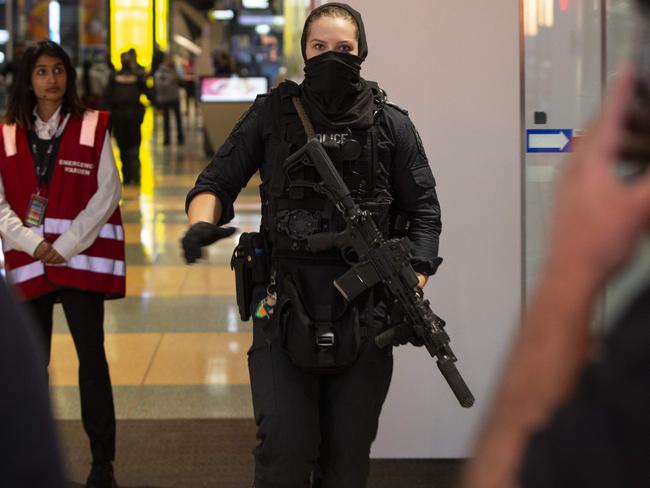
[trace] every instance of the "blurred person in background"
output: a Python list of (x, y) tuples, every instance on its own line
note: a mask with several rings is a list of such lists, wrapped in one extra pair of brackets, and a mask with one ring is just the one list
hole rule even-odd
[(119, 148), (122, 165), (123, 181), (125, 185), (133, 184), (137, 186), (140, 182), (140, 160), (139, 153), (141, 141), (141, 126), (145, 113), (145, 108), (141, 101), (141, 95), (145, 95), (151, 102), (155, 98), (147, 86), (144, 77), (138, 69), (132, 54), (125, 52), (121, 56), (122, 69), (111, 74), (105, 94), (105, 98), (107, 106), (111, 112), (113, 123), (113, 132)]
[(4, 63), (0, 68), (0, 74), (3, 78), (7, 87), (7, 92), (11, 94), (19, 69), (21, 60), (24, 54), (27, 45), (23, 42), (17, 42), (14, 47), (12, 58)]
[(150, 75), (154, 76), (159, 66), (163, 63), (165, 56), (165, 52), (161, 49), (159, 44), (156, 42), (154, 45), (153, 54), (152, 52), (151, 68)]
[(176, 64), (172, 53), (165, 54), (163, 63), (159, 66), (154, 77), (155, 96), (157, 107), (161, 109), (163, 113), (164, 135), (163, 144), (166, 146), (170, 144), (171, 137), (170, 116), (170, 111), (174, 112), (177, 140), (178, 145), (184, 145), (184, 136), (182, 119), (180, 109), (180, 88), (182, 80), (182, 75)]
[(111, 68), (107, 63), (102, 61), (94, 62), (90, 60), (85, 60), (82, 65), (81, 77), (78, 85), (81, 101), (85, 107), (98, 110), (105, 108), (105, 102), (104, 97), (112, 72)]
[(220, 49), (213, 53), (213, 61), (214, 75), (218, 77), (227, 77), (232, 75), (233, 71), (232, 60), (229, 54), (225, 51)]
[(137, 52), (135, 48), (130, 48), (127, 52), (127, 53), (130, 58), (132, 68), (138, 73), (145, 77), (146, 74), (146, 70), (144, 66), (138, 63), (137, 54)]
[[(576, 145), (576, 149), (558, 185), (546, 264), (525, 312), (521, 329), (495, 395), (494, 403), (464, 480), (464, 488), (555, 488), (572, 487), (607, 488), (645, 488), (650, 482), (650, 296), (650, 285), (645, 287), (602, 341), (594, 341), (592, 327), (595, 311), (610, 279), (629, 261), (650, 224), (650, 172), (646, 168), (650, 158), (650, 121), (645, 104), (629, 104), (635, 87), (633, 73), (627, 68), (616, 82), (600, 116)], [(645, 161), (646, 172), (632, 181), (623, 181), (617, 172), (617, 163), (622, 160)]]
[[(192, 111), (195, 115), (197, 112), (198, 103), (197, 92), (197, 79), (195, 71), (196, 61), (195, 55), (190, 53), (188, 57), (183, 59), (182, 67), (183, 75), (183, 87), (185, 91), (185, 113), (188, 117)], [(191, 106), (193, 110), (189, 110)]]
[(111, 488), (115, 486), (112, 463), (115, 456), (115, 416), (110, 376), (104, 348), (104, 299), (124, 297), (125, 290), (124, 236), (118, 204), (121, 197), (121, 188), (110, 141), (110, 121), (108, 113), (83, 109), (76, 91), (76, 73), (67, 54), (57, 43), (44, 40), (27, 49), (23, 58), (0, 137), (0, 228), (8, 280), (15, 286), (37, 319), (37, 332), (48, 365), (50, 356), (54, 303), (61, 303), (77, 351), (82, 422), (90, 441), (92, 464), (86, 488)]

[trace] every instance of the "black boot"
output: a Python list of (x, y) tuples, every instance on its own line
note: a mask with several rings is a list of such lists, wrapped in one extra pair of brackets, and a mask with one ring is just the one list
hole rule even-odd
[(115, 480), (112, 463), (108, 462), (103, 463), (93, 463), (86, 483), (85, 488), (119, 488)]

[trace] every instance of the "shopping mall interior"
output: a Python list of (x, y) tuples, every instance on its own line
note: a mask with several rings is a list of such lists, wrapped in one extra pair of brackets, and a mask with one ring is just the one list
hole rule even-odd
[[(531, 0), (509, 1), (349, 0), (349, 4), (362, 13), (370, 51), (360, 74), (379, 83), (393, 104), (409, 112), (436, 180), (443, 225), (439, 249), (444, 262), (423, 293), (446, 323), (459, 369), (477, 400), (472, 408), (461, 408), (427, 350), (406, 345), (395, 349), (393, 377), (371, 453), (369, 488), (455, 487), (481, 430), (523, 309), (543, 267), (555, 184), (576, 140), (581, 137), (631, 50), (637, 17), (633, 0)], [(303, 81), (301, 34), (308, 12), (326, 2), (315, 0), (0, 0), (0, 112), (7, 109), (15, 66), (25, 48), (45, 37), (62, 45), (76, 67), (78, 92), (86, 106), (105, 111), (111, 102), (103, 98), (112, 72), (121, 68), (121, 54), (132, 49), (151, 90), (161, 61), (169, 54), (179, 77), (179, 109), (184, 137), (179, 138), (175, 119), (166, 135), (162, 108), (144, 97), (139, 182), (124, 185), (120, 204), (126, 252), (126, 297), (105, 302), (105, 348), (110, 369), (117, 422), (116, 478), (122, 487), (243, 487), (253, 485), (253, 450), (257, 444), (247, 356), (252, 341), (253, 323), (241, 320), (231, 259), (241, 234), (259, 230), (261, 220), (260, 175), (256, 173), (234, 203), (233, 234), (204, 249), (203, 260), (188, 266), (179, 243), (189, 228), (185, 198), (198, 177), (255, 99), (285, 80)], [(55, 306), (49, 381), (51, 402), (66, 474), (73, 486), (84, 486), (91, 460), (80, 412), (77, 353), (61, 306)], [(649, 276), (648, 244), (644, 243), (634, 261), (612, 281), (597, 306), (596, 334), (605, 333)], [(116, 140), (112, 140), (117, 166), (122, 167)]]

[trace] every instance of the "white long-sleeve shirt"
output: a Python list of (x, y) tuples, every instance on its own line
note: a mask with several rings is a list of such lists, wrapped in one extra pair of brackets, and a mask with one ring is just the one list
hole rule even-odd
[[(85, 208), (80, 212), (66, 231), (58, 237), (52, 246), (66, 261), (86, 249), (95, 241), (101, 229), (116, 209), (122, 194), (122, 189), (111, 144), (110, 134), (106, 133), (99, 162), (97, 177), (98, 189), (88, 202)], [(33, 256), (37, 247), (45, 239), (32, 228), (23, 225), (22, 219), (17, 215), (6, 200), (4, 186), (0, 175), (0, 237), (11, 247)], [(42, 121), (36, 113), (36, 122), (34, 128), (39, 138), (49, 140), (56, 132), (59, 122), (60, 107), (47, 122)]]

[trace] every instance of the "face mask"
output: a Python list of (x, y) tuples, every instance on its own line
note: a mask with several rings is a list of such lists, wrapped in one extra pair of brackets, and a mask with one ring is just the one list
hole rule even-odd
[(324, 101), (334, 103), (345, 98), (350, 95), (358, 93), (360, 81), (361, 58), (352, 54), (330, 51), (305, 61), (305, 86), (311, 93)]

